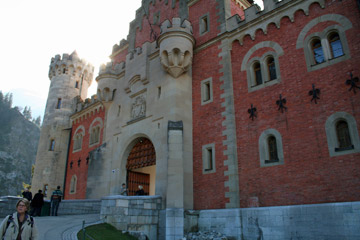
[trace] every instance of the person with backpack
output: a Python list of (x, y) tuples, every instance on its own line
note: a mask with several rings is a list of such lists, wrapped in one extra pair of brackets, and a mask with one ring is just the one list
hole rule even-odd
[(30, 207), (30, 203), (27, 199), (23, 198), (17, 202), (16, 207), (16, 212), (11, 215), (7, 216), (2, 222), (0, 226), (0, 233), (1, 239), (6, 240), (38, 240), (38, 233), (33, 217), (27, 214)]
[(60, 186), (57, 186), (57, 189), (54, 191), (53, 192), (51, 198), (51, 216), (57, 216), (58, 208), (62, 198), (63, 194), (61, 190), (60, 191)]

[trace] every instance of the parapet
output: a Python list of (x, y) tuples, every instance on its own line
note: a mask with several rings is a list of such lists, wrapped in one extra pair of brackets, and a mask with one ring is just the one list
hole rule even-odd
[(94, 68), (91, 64), (86, 62), (84, 59), (80, 59), (77, 54), (75, 50), (71, 55), (64, 53), (61, 59), (61, 55), (57, 55), (51, 59), (51, 61), (49, 69), (49, 78), (50, 80), (55, 76), (66, 74), (77, 77), (81, 78), (81, 77), (90, 84), (91, 84), (93, 76)]
[(188, 20), (184, 20), (182, 23), (180, 18), (173, 18), (171, 22), (169, 20), (165, 20), (162, 24), (161, 26), (161, 30), (160, 34), (162, 35), (168, 32), (177, 32), (182, 31), (180, 32), (185, 32), (191, 35), (193, 34), (193, 30), (191, 24)]

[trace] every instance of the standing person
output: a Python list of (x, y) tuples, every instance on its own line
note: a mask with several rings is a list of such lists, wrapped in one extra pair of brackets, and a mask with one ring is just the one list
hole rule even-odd
[(121, 189), (120, 190), (120, 194), (124, 196), (127, 196), (128, 195), (127, 192), (128, 191), (126, 187), (126, 185), (127, 184), (123, 183)]
[(138, 186), (139, 190), (137, 190), (135, 194), (136, 196), (140, 196), (145, 195), (145, 193), (143, 189), (143, 187), (144, 186), (140, 185)]
[(29, 202), (26, 198), (22, 198), (17, 202), (16, 207), (16, 212), (11, 215), (7, 216), (2, 222), (0, 226), (0, 233), (1, 239), (6, 240), (36, 240), (38, 239), (38, 232), (33, 218), (27, 214), (27, 212), (30, 206)]
[(36, 193), (31, 203), (32, 211), (31, 209), (30, 215), (33, 216), (39, 216), (41, 215), (41, 211), (42, 207), (44, 204), (44, 195), (42, 194), (42, 190), (39, 190), (38, 193)]
[(25, 188), (25, 189), (22, 194), (23, 198), (25, 198), (30, 202), (32, 199), (32, 194), (29, 190), (29, 188)]
[(51, 198), (51, 216), (57, 216), (58, 208), (62, 198), (63, 194), (61, 190), (60, 191), (60, 186), (57, 186), (57, 189), (54, 191), (53, 192)]

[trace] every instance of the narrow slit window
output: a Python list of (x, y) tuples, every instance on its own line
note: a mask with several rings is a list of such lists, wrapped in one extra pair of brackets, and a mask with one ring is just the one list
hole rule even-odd
[(199, 33), (203, 34), (207, 32), (208, 32), (209, 29), (208, 24), (209, 24), (208, 21), (208, 16), (204, 16), (206, 17), (201, 18), (200, 22), (200, 26), (201, 32)]
[(207, 148), (206, 151), (206, 162), (205, 171), (209, 171), (213, 170), (213, 152), (212, 148)]
[(158, 87), (158, 99), (160, 99), (161, 95), (161, 87)]
[(58, 98), (56, 109), (60, 109), (61, 107), (62, 99), (60, 98)]
[(204, 91), (204, 101), (209, 101), (210, 99), (211, 94), (210, 91), (211, 91), (210, 82), (206, 82), (204, 85), (205, 88), (204, 89), (205, 93)]
[(76, 81), (75, 85), (75, 89), (76, 87), (78, 90), (79, 86), (79, 81)]
[(54, 151), (55, 145), (55, 141), (56, 140), (52, 139), (50, 141), (49, 151)]

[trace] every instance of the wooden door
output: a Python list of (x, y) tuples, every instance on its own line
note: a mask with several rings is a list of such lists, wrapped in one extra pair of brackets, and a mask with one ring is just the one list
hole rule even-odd
[(147, 174), (138, 172), (130, 171), (129, 169), (127, 176), (128, 195), (131, 196), (135, 196), (136, 191), (139, 190), (138, 186), (141, 185), (142, 185), (145, 193), (145, 195), (149, 195), (150, 178), (150, 174)]

